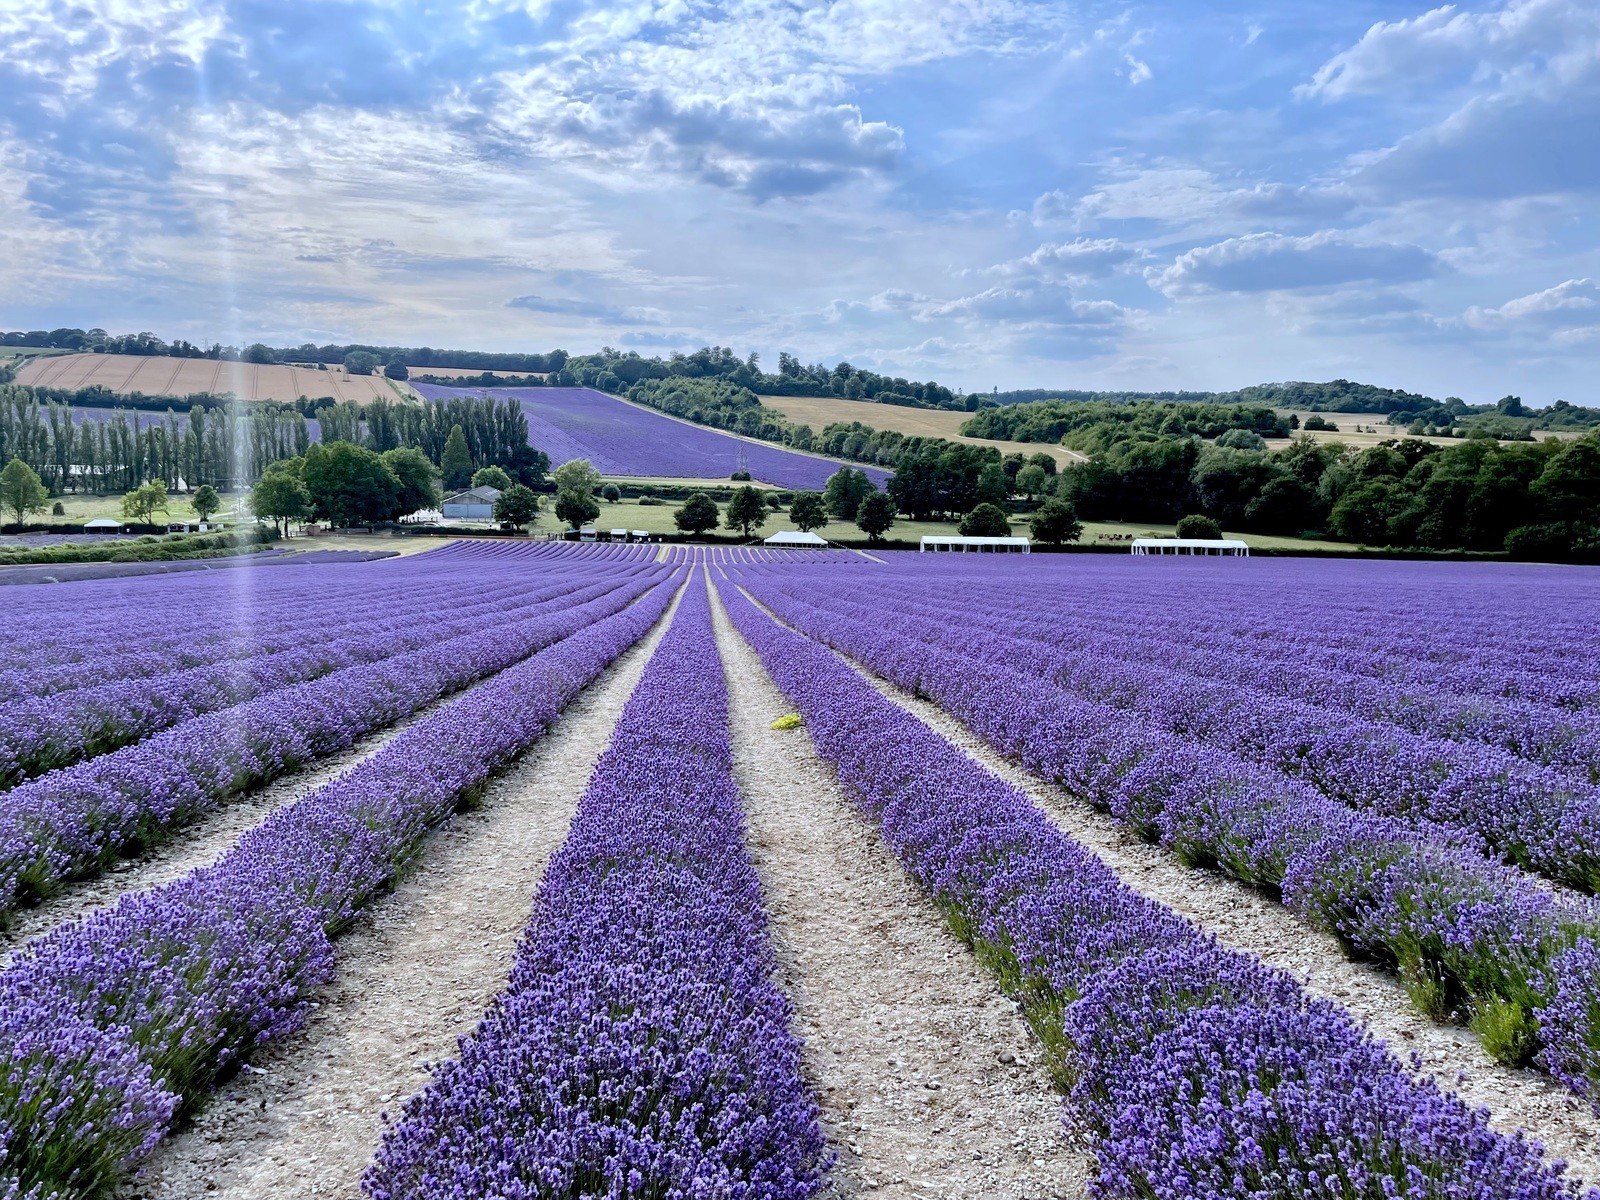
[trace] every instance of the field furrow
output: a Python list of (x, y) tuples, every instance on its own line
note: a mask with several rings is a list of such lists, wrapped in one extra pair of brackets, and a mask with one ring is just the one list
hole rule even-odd
[(500, 674), (493, 686), (456, 701), (415, 725), (357, 769), (269, 817), (218, 863), (148, 892), (137, 893), (27, 945), (0, 976), (0, 1080), (0, 1125), (8, 1130), (5, 1169), (23, 1190), (36, 1185), (97, 1194), (125, 1180), (168, 1132), (175, 1120), (263, 1043), (298, 1032), (308, 1013), (308, 994), (331, 976), (331, 936), (343, 931), (413, 861), (430, 828), (480, 798), (488, 779), (536, 742), (569, 700), (657, 622), (671, 599), (671, 587), (657, 586), (631, 606), (588, 621), (569, 637)]
[(950, 713), (840, 655), (881, 694), (908, 711), (1035, 802), (1072, 839), (1089, 849), (1136, 892), (1185, 916), (1225, 946), (1251, 955), (1297, 978), (1308, 993), (1341, 1005), (1389, 1045), (1418, 1056), (1422, 1068), (1443, 1089), (1453, 1089), (1466, 1102), (1489, 1111), (1497, 1128), (1510, 1135), (1521, 1128), (1585, 1179), (1600, 1179), (1600, 1116), (1573, 1105), (1570, 1092), (1545, 1073), (1496, 1062), (1467, 1028), (1428, 1020), (1418, 1013), (1395, 973), (1375, 963), (1350, 959), (1332, 934), (1308, 926), (1272, 897), (1222, 873), (1186, 866), (1170, 853), (1138, 837), (1104, 811), (1084, 806), (1064, 791), (996, 752)]
[(732, 771), (726, 686), (704, 588), (692, 582), (670, 627), (628, 704), (578, 806), (571, 832), (547, 871), (506, 986), (482, 1021), (387, 1130), (363, 1184), (374, 1200), (429, 1200), (543, 1193), (684, 1196), (752, 1196), (799, 1200), (819, 1194), (828, 1160), (815, 1104), (800, 1076), (800, 1045), (790, 1028), (792, 1007), (776, 985), (760, 885), (745, 848), (743, 811)]
[(1292, 977), (1218, 944), (1176, 914), (1137, 895), (1088, 852), (1061, 833), (1030, 801), (887, 700), (825, 648), (777, 625), (729, 585), (721, 588), (735, 623), (806, 719), (819, 746), (860, 804), (877, 817), (896, 854), (1000, 973), (1053, 1054), (1072, 1102), (1068, 1119), (1094, 1139), (1100, 1195), (1186, 1198), (1195, 1194), (1289, 1194), (1314, 1171), (1330, 1194), (1384, 1194), (1380, 1188), (1423, 1179), (1446, 1180), (1473, 1196), (1576, 1194), (1526, 1143), (1491, 1132), (1486, 1117), (1407, 1069), (1337, 1006), (1305, 995)]
[(1133, 712), (1083, 702), (1013, 669), (1005, 656), (973, 659), (955, 647), (887, 633), (885, 618), (850, 619), (752, 579), (752, 591), (785, 619), (907, 689), (935, 700), (995, 748), (1173, 850), (1191, 865), (1217, 865), (1246, 882), (1278, 892), (1299, 915), (1335, 933), (1349, 949), (1393, 965), (1419, 1009), (1436, 1019), (1469, 1022), (1496, 1058), (1517, 1065), (1539, 1062), (1576, 1091), (1594, 1098), (1590, 1082), (1600, 1071), (1600, 1049), (1581, 1011), (1600, 1011), (1600, 988), (1583, 954), (1572, 949), (1600, 931), (1600, 913), (1591, 899), (1564, 894), (1453, 841), (1451, 832), (1349, 811), (1338, 802), (1225, 754), (1174, 739)]
[(126, 1195), (157, 1200), (276, 1197), (360, 1197), (359, 1179), (383, 1128), (380, 1117), (423, 1081), (428, 1065), (454, 1053), (457, 1038), (471, 1029), (504, 981), (546, 862), (565, 837), (579, 796), (667, 625), (664, 620), (584, 690), (536, 745), (488, 787), (480, 810), (457, 814), (432, 834), (416, 865), (339, 941), (332, 980), (317, 991), (303, 1034), (269, 1048), (207, 1104), (193, 1125), (160, 1149)]
[(718, 603), (716, 638), (728, 672), (735, 771), (744, 800), (753, 857), (768, 901), (782, 984), (795, 1004), (797, 1028), (805, 1040), (806, 1073), (821, 1104), (824, 1128), (840, 1157), (831, 1178), (835, 1194), (904, 1196), (1077, 1197), (1087, 1185), (1083, 1153), (1064, 1136), (1057, 1119), (1057, 1097), (1039, 1046), (1007, 999), (924, 895), (906, 877), (867, 819), (853, 809), (803, 730), (775, 731), (770, 724), (792, 710), (748, 645), (737, 635)]

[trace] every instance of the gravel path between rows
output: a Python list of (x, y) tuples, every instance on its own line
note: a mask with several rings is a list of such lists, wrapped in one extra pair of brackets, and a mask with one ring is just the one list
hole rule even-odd
[(1278, 902), (1216, 871), (1186, 868), (1164, 849), (1141, 841), (1113, 819), (999, 755), (944, 710), (905, 691), (840, 655), (882, 694), (921, 719), (996, 774), (1028, 794), (1064, 832), (1096, 853), (1127, 885), (1181, 913), (1227, 945), (1247, 952), (1298, 977), (1309, 993), (1337, 1001), (1401, 1056), (1419, 1055), (1423, 1071), (1468, 1102), (1489, 1110), (1494, 1126), (1507, 1132), (1521, 1128), (1542, 1143), (1552, 1157), (1567, 1160), (1572, 1173), (1588, 1182), (1600, 1182), (1600, 1120), (1552, 1077), (1532, 1069), (1507, 1068), (1492, 1060), (1474, 1034), (1461, 1027), (1438, 1024), (1416, 1012), (1396, 977), (1373, 964), (1349, 961), (1332, 937), (1303, 923)]
[(1060, 1130), (1060, 1102), (1026, 1024), (925, 895), (909, 882), (871, 823), (856, 813), (803, 729), (777, 733), (769, 725), (790, 707), (714, 599), (717, 638), (728, 675), (735, 768), (747, 816), (750, 850), (765, 890), (782, 986), (794, 1003), (808, 1081), (821, 1101), (824, 1128), (838, 1155), (830, 1196), (979, 1197), (1010, 1200), (1083, 1196), (1087, 1179), (1086, 1157)]
[(265, 786), (228, 801), (178, 831), (166, 841), (137, 856), (120, 861), (91, 879), (72, 883), (36, 907), (17, 912), (0, 935), (0, 968), (5, 965), (25, 941), (120, 898), (123, 894), (158, 886), (214, 861), (274, 811), (318, 789), (379, 751), (410, 725), (474, 689), (470, 688), (454, 693), (349, 746)]
[(490, 785), (482, 811), (457, 816), (433, 834), (417, 866), (337, 944), (337, 974), (320, 996), (306, 1029), (254, 1058), (254, 1065), (215, 1096), (190, 1128), (158, 1150), (139, 1181), (121, 1194), (129, 1199), (360, 1197), (359, 1178), (381, 1138), (383, 1111), (397, 1112), (404, 1098), (428, 1082), (427, 1065), (455, 1055), (457, 1038), (471, 1029), (503, 986), (545, 864), (565, 838), (576, 804), (672, 614), (664, 620), (584, 691), (520, 762)]

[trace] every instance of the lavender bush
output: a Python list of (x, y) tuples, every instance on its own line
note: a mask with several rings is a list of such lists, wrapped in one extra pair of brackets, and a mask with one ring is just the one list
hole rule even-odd
[(721, 1196), (778, 1199), (814, 1196), (821, 1188), (825, 1149), (816, 1106), (800, 1081), (800, 1043), (789, 1030), (790, 1006), (775, 985), (759, 882), (744, 847), (742, 810), (732, 774), (726, 689), (703, 586), (691, 583), (673, 623), (628, 705), (582, 799), (569, 837), (547, 870), (507, 985), (485, 1018), (387, 1132), (363, 1185), (376, 1200), (437, 1200), (442, 1197)]

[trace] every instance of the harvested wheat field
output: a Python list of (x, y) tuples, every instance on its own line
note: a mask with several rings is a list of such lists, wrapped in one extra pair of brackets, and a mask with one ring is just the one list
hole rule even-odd
[(341, 367), (331, 367), (325, 371), (305, 366), (278, 364), (255, 364), (220, 360), (85, 353), (33, 359), (19, 369), (17, 381), (27, 386), (72, 389), (100, 386), (120, 394), (168, 395), (181, 396), (193, 393), (233, 394), (247, 400), (291, 402), (302, 397), (314, 399), (329, 396), (338, 401), (365, 403), (379, 396), (411, 398), (414, 394), (406, 384), (392, 381), (381, 375), (351, 376)]
[(782, 413), (792, 422), (809, 425), (818, 433), (828, 424), (839, 422), (858, 422), (875, 429), (896, 431), (909, 436), (936, 437), (973, 445), (998, 447), (1004, 455), (1015, 452), (1027, 455), (1042, 452), (1050, 454), (1060, 466), (1083, 460), (1083, 455), (1058, 445), (965, 437), (958, 432), (971, 413), (939, 409), (923, 409), (838, 398), (762, 396), (762, 403)]

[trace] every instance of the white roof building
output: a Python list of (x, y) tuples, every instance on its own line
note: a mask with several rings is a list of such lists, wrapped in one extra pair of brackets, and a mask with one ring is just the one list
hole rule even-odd
[(782, 547), (803, 548), (825, 548), (828, 544), (827, 540), (813, 532), (787, 531), (774, 534), (764, 539), (763, 545)]

